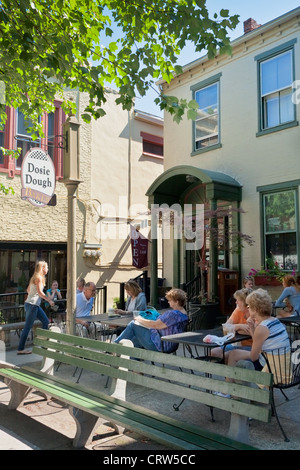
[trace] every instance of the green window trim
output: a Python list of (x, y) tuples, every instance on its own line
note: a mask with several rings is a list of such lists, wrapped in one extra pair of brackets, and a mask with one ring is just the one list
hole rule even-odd
[[(299, 215), (299, 193), (300, 179), (275, 184), (273, 184), (257, 187), (256, 189), (259, 194), (261, 229), (261, 238), (262, 242), (261, 247), (261, 255), (262, 265), (264, 265), (264, 261), (268, 256), (268, 252), (267, 247), (268, 243), (271, 244), (272, 236), (277, 236), (280, 242), (280, 237), (287, 237), (295, 234), (294, 242), (296, 246), (295, 252), (296, 256), (297, 271), (300, 271), (300, 246), (299, 237), (300, 229), (299, 222), (300, 224)], [(294, 192), (295, 202), (295, 228), (290, 230), (283, 227), (277, 231), (272, 232), (266, 230), (265, 207), (264, 202), (266, 196), (278, 193), (291, 191)], [(283, 255), (284, 263), (288, 256), (285, 252)], [(279, 218), (280, 214), (278, 214)]]
[(202, 89), (210, 86), (214, 84), (218, 84), (218, 89), (217, 91), (218, 95), (217, 100), (218, 98), (218, 142), (212, 144), (207, 147), (196, 149), (196, 125), (195, 120), (193, 121), (192, 132), (192, 149), (191, 156), (199, 155), (200, 154), (212, 150), (214, 150), (221, 147), (220, 140), (220, 108), (220, 77), (222, 76), (222, 72), (214, 75), (191, 86), (190, 89), (192, 92), (192, 99), (196, 99), (196, 93)]
[(256, 134), (257, 137), (276, 132), (292, 127), (298, 126), (299, 124), (296, 118), (296, 106), (297, 105), (293, 104), (293, 109), (294, 119), (283, 123), (265, 128), (263, 124), (263, 107), (261, 89), (261, 64), (266, 61), (286, 52), (291, 51), (292, 55), (291, 59), (292, 63), (292, 84), (295, 79), (295, 55), (294, 46), (297, 42), (297, 37), (285, 43), (280, 45), (279, 45), (269, 50), (255, 56), (254, 59), (257, 63), (257, 87), (258, 93), (257, 97), (258, 101), (258, 130)]

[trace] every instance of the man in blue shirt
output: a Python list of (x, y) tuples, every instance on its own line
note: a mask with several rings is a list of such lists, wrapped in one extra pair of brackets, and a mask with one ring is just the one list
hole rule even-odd
[(90, 323), (86, 321), (85, 322), (84, 317), (90, 316), (92, 308), (94, 303), (94, 299), (96, 292), (96, 287), (95, 283), (91, 282), (87, 282), (84, 287), (82, 292), (78, 293), (76, 296), (76, 323), (79, 323), (88, 328)]

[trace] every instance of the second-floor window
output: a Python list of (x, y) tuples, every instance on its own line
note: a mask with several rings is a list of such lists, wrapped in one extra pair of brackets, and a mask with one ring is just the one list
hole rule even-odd
[(209, 149), (220, 145), (219, 118), (219, 93), (221, 73), (190, 87), (193, 93), (193, 97), (197, 102), (199, 106), (197, 112), (197, 116), (193, 124), (194, 125), (193, 134), (193, 152), (197, 153), (202, 150)]
[(163, 157), (163, 138), (159, 136), (157, 136), (141, 131), (141, 135), (143, 144), (143, 154), (148, 156), (157, 157)]
[(294, 48), (295, 40), (265, 53), (261, 54), (255, 58), (258, 62), (259, 88), (259, 113), (260, 117), (259, 126), (259, 132), (274, 131), (279, 130), (287, 126), (294, 125), (296, 117), (296, 110), (292, 100), (294, 75)]
[(27, 152), (33, 147), (40, 147), (48, 153), (52, 159), (54, 164), (57, 179), (63, 177), (63, 150), (64, 146), (63, 137), (63, 124), (65, 120), (65, 115), (61, 106), (61, 101), (55, 100), (54, 104), (55, 110), (49, 114), (45, 113), (41, 116), (41, 120), (44, 136), (35, 140), (32, 139), (32, 135), (30, 129), (32, 125), (30, 119), (26, 119), (23, 113), (10, 107), (6, 108), (7, 119), (4, 128), (0, 130), (0, 145), (6, 149), (11, 150), (21, 149), (20, 154), (17, 160), (11, 156), (3, 155), (0, 150), (0, 171), (4, 173), (8, 173), (11, 178), (16, 174), (20, 174), (21, 170), (22, 162)]

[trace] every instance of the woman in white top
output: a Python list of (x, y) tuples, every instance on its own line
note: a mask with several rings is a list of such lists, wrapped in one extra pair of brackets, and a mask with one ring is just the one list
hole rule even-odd
[(263, 366), (260, 361), (260, 352), (270, 353), (274, 350), (281, 350), (283, 355), (284, 350), (289, 350), (290, 346), (288, 335), (285, 326), (276, 318), (272, 317), (272, 300), (268, 292), (262, 289), (257, 289), (248, 295), (246, 299), (250, 315), (247, 321), (250, 329), (250, 333), (253, 339), (252, 347), (250, 351), (236, 349), (228, 352), (228, 366), (235, 366), (239, 360), (248, 360), (252, 361), (256, 370), (262, 370)]
[(31, 351), (24, 349), (27, 338), (35, 320), (40, 320), (42, 324), (42, 329), (48, 329), (49, 320), (46, 314), (40, 306), (41, 300), (43, 299), (49, 302), (52, 307), (55, 303), (45, 295), (43, 291), (46, 283), (45, 277), (48, 272), (48, 264), (44, 261), (38, 261), (36, 264), (34, 273), (29, 282), (27, 289), (28, 295), (24, 305), (25, 313), (25, 325), (20, 338), (17, 354), (19, 355), (26, 354), (31, 354)]

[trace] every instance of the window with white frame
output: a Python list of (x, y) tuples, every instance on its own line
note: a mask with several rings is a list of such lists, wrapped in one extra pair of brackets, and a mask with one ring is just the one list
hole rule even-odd
[(265, 193), (262, 197), (264, 221), (264, 259), (272, 257), (284, 269), (288, 271), (298, 269), (298, 251), (297, 242), (298, 238), (297, 231), (297, 204), (298, 194), (296, 189), (290, 189), (286, 190)]
[(221, 74), (217, 74), (219, 75), (192, 87), (193, 93), (193, 97), (197, 102), (199, 106), (197, 113), (197, 117), (194, 122), (194, 145), (193, 151), (206, 149), (215, 145), (219, 144), (219, 78)]
[(295, 110), (295, 106), (292, 101), (294, 74), (294, 50), (293, 48), (295, 41), (291, 42), (278, 48), (273, 50), (266, 54), (265, 53), (257, 57), (258, 63), (259, 82), (260, 90), (260, 118), (259, 127), (260, 131), (272, 130), (294, 122), (296, 117)]

